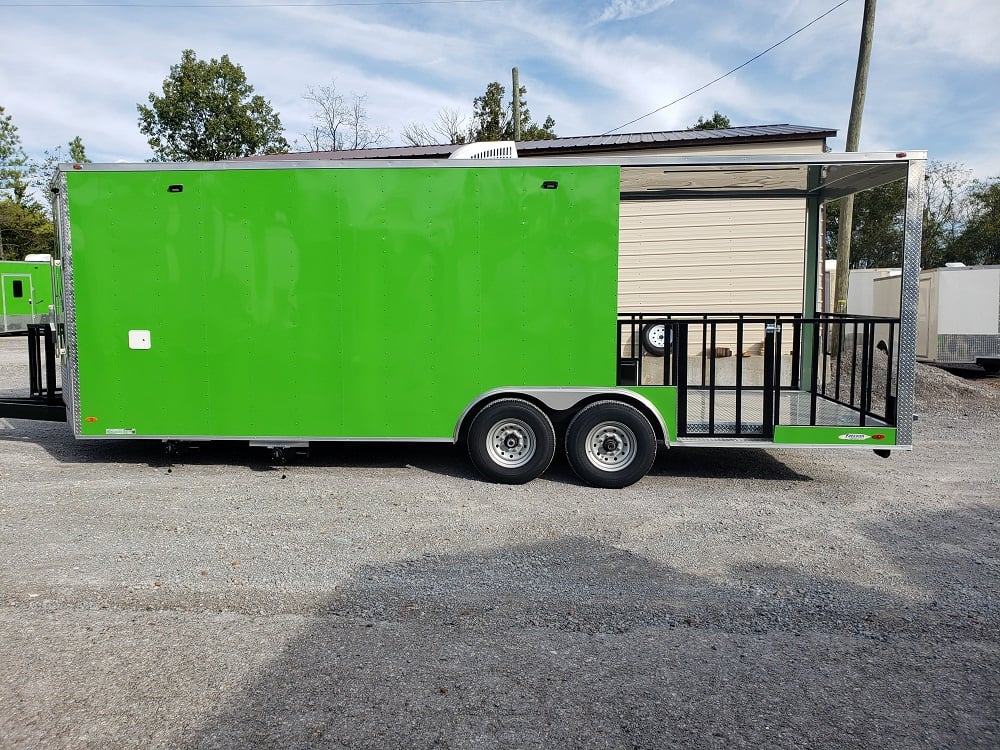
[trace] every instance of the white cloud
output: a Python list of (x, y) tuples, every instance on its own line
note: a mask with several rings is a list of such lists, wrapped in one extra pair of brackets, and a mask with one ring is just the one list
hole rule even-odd
[(674, 0), (611, 0), (603, 10), (596, 22), (627, 20), (652, 13), (667, 5), (671, 4)]
[[(830, 7), (809, 2), (774, 3), (770, 0), (715, 0), (710, 4), (675, 4), (669, 13), (655, 14), (668, 3), (650, 0), (513, 1), (501, 13), (486, 5), (356, 8), (158, 9), (5, 10), (5, 42), (0, 48), (0, 102), (15, 119), (28, 150), (36, 154), (81, 134), (90, 154), (105, 161), (146, 159), (150, 150), (138, 131), (135, 105), (159, 87), (183, 48), (193, 48), (202, 59), (226, 54), (243, 66), (254, 89), (274, 103), (291, 140), (306, 129), (311, 112), (301, 97), (307, 86), (335, 82), (340, 91), (366, 93), (371, 123), (398, 132), (409, 122), (430, 122), (443, 106), (470, 113), (473, 99), (494, 79), (509, 85), (510, 66), (518, 65), (534, 119), (554, 116), (560, 135), (596, 134), (654, 110), (735, 67)], [(862, 148), (928, 148), (934, 158), (966, 161), (977, 170), (997, 171), (990, 129), (1000, 118), (995, 92), (1000, 74), (1000, 5), (992, 0), (955, 0), (944, 13), (933, 0), (887, 0), (880, 4), (862, 138)], [(795, 123), (846, 129), (858, 45), (861, 3), (850, 3), (753, 63), (699, 93), (627, 128), (636, 131), (682, 128), (718, 109), (736, 124)], [(644, 15), (639, 23), (586, 23), (587, 18), (625, 21)]]
[(1000, 66), (1000, 4), (989, 0), (950, 0), (944, 5), (938, 0), (889, 0), (876, 12), (876, 41), (888, 45), (894, 52), (904, 54), (910, 58), (925, 57), (925, 62), (952, 67), (971, 64), (975, 65)]

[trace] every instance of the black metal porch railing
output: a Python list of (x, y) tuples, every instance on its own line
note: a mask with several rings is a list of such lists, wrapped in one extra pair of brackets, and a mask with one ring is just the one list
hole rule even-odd
[[(860, 414), (859, 425), (864, 426), (867, 419), (877, 419), (892, 425), (896, 425), (896, 404), (897, 346), (899, 331), (899, 319), (859, 316), (844, 314), (821, 314), (818, 318), (821, 322), (814, 331), (814, 341), (820, 342), (824, 350), (822, 361), (823, 371), (816, 373), (821, 389), (818, 395), (840, 405), (857, 410)], [(885, 367), (884, 380), (878, 377), (881, 365)]]
[[(619, 385), (669, 385), (678, 387), (678, 435), (770, 437), (779, 423), (802, 425), (895, 425), (896, 347), (899, 319), (823, 313), (811, 318), (786, 313), (710, 314), (637, 313), (618, 316)], [(662, 359), (643, 350), (643, 329), (651, 325), (664, 325), (664, 350)]]

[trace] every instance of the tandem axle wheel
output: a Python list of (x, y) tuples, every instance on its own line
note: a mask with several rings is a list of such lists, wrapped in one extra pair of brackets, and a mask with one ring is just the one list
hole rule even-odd
[[(655, 459), (657, 444), (656, 434), (648, 418), (637, 408), (621, 401), (601, 400), (580, 408), (571, 419), (565, 433), (565, 449), (569, 464), (580, 479), (593, 486), (608, 488), (623, 488), (636, 482), (648, 473)], [(542, 408), (524, 399), (510, 398), (491, 402), (473, 418), (466, 439), (468, 452), (474, 465), (486, 478), (499, 483), (523, 484), (541, 475), (549, 466), (554, 457), (557, 439), (553, 422)]]

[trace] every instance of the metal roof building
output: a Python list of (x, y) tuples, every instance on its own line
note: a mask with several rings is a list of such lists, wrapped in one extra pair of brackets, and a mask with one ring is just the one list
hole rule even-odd
[[(662, 131), (588, 136), (567, 137), (536, 141), (521, 141), (517, 143), (518, 153), (524, 156), (557, 156), (644, 152), (693, 147), (712, 149), (719, 146), (745, 145), (750, 146), (772, 143), (813, 142), (835, 136), (837, 130), (817, 127), (780, 124), (707, 130)], [(256, 160), (351, 159), (419, 159), (446, 158), (460, 145), (454, 144), (425, 146), (401, 146), (355, 150), (322, 151), (270, 155), (251, 157)]]

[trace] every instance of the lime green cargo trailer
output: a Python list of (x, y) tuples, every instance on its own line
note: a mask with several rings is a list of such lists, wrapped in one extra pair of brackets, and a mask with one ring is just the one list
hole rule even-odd
[(40, 323), (48, 319), (50, 305), (53, 299), (51, 260), (50, 255), (40, 255), (21, 261), (0, 260), (0, 334), (24, 333), (30, 324)]
[[(30, 399), (0, 401), (0, 415), (69, 420), (79, 439), (241, 440), (278, 449), (329, 440), (464, 441), (477, 468), (492, 481), (527, 482), (546, 470), (560, 441), (579, 477), (598, 486), (623, 487), (646, 475), (659, 445), (814, 445), (886, 449), (909, 448), (916, 302), (908, 297), (918, 254), (922, 153), (692, 158), (391, 162), (269, 162), (64, 166), (53, 181), (63, 284), (53, 327), (35, 331)], [(801, 200), (807, 215), (805, 299), (801, 316), (734, 311), (732, 316), (620, 313), (617, 308), (619, 207), (622, 200), (688, 199), (692, 196)], [(901, 318), (864, 319), (817, 315), (819, 211), (822, 201), (896, 179), (908, 179), (909, 193)], [(759, 368), (737, 356), (731, 384), (710, 352), (723, 324), (760, 344)], [(645, 328), (659, 325), (664, 356), (655, 358), (639, 346)], [(876, 330), (892, 364), (876, 373)]]

